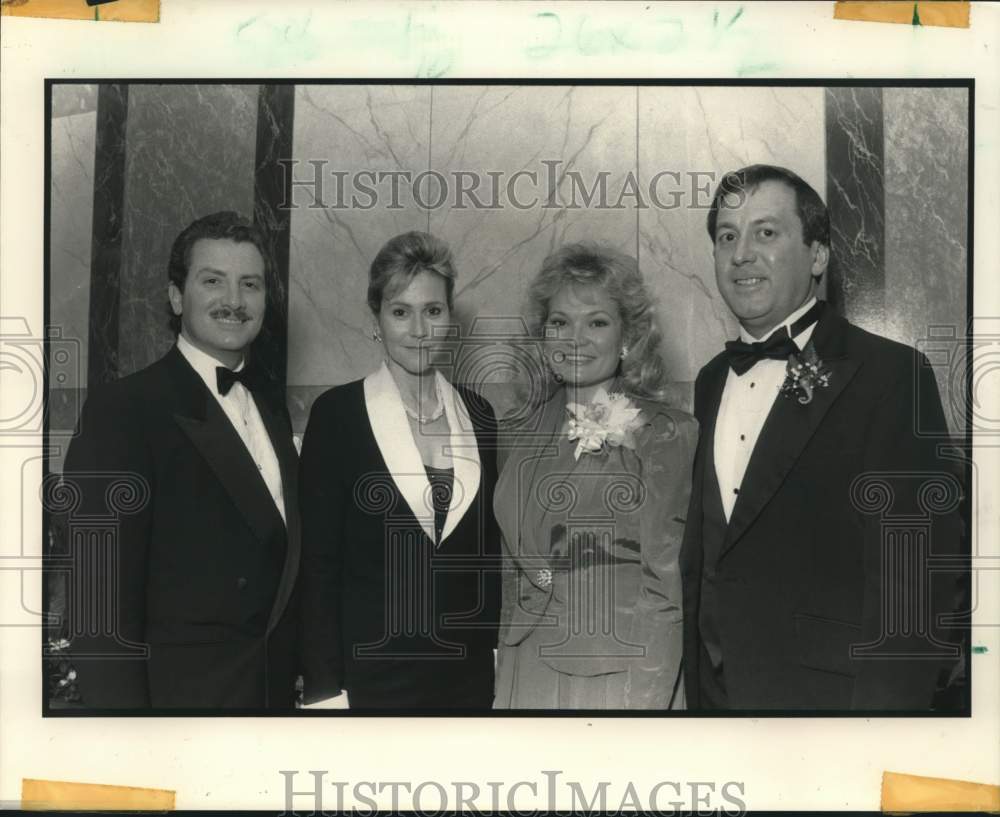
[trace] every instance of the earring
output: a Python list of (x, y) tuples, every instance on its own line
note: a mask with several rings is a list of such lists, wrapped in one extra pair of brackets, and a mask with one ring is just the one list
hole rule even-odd
[(628, 354), (628, 349), (627, 345), (623, 345), (622, 349), (620, 353), (620, 359), (624, 360)]
[(372, 340), (376, 343), (382, 343), (382, 337), (380, 333), (379, 333), (377, 329), (373, 329), (371, 334)]

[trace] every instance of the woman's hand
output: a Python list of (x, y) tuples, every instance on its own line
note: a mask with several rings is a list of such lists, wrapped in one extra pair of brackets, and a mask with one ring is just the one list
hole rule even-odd
[(348, 692), (345, 690), (335, 696), (309, 704), (302, 704), (301, 709), (349, 709)]

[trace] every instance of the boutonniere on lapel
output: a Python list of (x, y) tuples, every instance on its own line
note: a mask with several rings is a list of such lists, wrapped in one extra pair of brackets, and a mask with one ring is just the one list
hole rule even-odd
[(578, 441), (574, 456), (577, 461), (582, 453), (597, 453), (612, 447), (635, 448), (634, 434), (642, 425), (641, 410), (623, 393), (609, 393), (600, 388), (590, 404), (567, 403), (567, 410), (570, 414), (568, 437), (569, 441)]
[(816, 389), (828, 387), (832, 374), (830, 369), (825, 362), (820, 359), (811, 341), (799, 354), (792, 353), (788, 360), (785, 380), (781, 388), (781, 394), (787, 398), (796, 397), (798, 404), (807, 405), (812, 401)]

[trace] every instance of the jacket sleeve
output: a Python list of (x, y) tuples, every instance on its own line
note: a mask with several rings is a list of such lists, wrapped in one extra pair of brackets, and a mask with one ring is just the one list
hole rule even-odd
[(60, 489), (74, 507), (63, 509), (61, 529), (69, 539), (63, 545), (71, 560), (70, 589), (66, 622), (71, 636), (71, 654), (83, 705), (89, 708), (144, 708), (150, 706), (147, 670), (148, 649), (145, 639), (147, 559), (152, 512), (153, 467), (151, 454), (142, 427), (142, 414), (115, 384), (92, 391), (84, 406), (76, 433), (67, 452)]
[(493, 511), (494, 492), (497, 479), (498, 422), (492, 404), (485, 398), (467, 387), (463, 386), (457, 389), (468, 411), (473, 418), (481, 470), (481, 483), (479, 529), (482, 535), (478, 552), (483, 564), (479, 571), (481, 604), (475, 618), (477, 630), (472, 640), (482, 647), (496, 648), (497, 644), (501, 605), (501, 550), (499, 529)]
[(644, 453), (642, 477), (646, 492), (642, 510), (640, 551), (641, 584), (634, 612), (630, 642), (645, 646), (645, 657), (631, 664), (626, 707), (638, 709), (684, 708), (684, 692), (681, 678), (682, 634), (682, 596), (679, 557), (690, 496), (692, 463), (697, 441), (697, 423), (693, 418), (680, 412), (672, 412), (669, 416), (661, 414), (654, 418), (653, 438)]
[(342, 636), (341, 591), (344, 503), (349, 500), (345, 493), (344, 466), (344, 430), (334, 404), (324, 394), (313, 406), (304, 436), (300, 461), (299, 496), (301, 519), (302, 556), (300, 610), (301, 632), (299, 641), (304, 683), (303, 700), (307, 705), (336, 695), (342, 690), (344, 665)]
[[(908, 367), (886, 391), (872, 413), (866, 443), (864, 478), (874, 491), (869, 498), (884, 497), (890, 504), (876, 513), (864, 507), (864, 593), (861, 654), (855, 657), (856, 675), (852, 707), (865, 710), (900, 709), (927, 710), (931, 705), (940, 671), (956, 662), (948, 653), (959, 650), (959, 641), (941, 618), (956, 611), (961, 593), (961, 572), (932, 570), (926, 558), (953, 557), (960, 553), (965, 528), (958, 510), (965, 491), (958, 468), (938, 455), (937, 446), (948, 442), (946, 421), (933, 371), (923, 354), (915, 357), (915, 367)], [(888, 525), (890, 513), (897, 522), (905, 517), (915, 522), (909, 534)], [(921, 520), (926, 520), (926, 551), (922, 543)]]

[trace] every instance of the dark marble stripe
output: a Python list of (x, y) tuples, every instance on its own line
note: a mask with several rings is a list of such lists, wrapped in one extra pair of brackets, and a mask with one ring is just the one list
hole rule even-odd
[(840, 87), (825, 89), (827, 160), (827, 200), (831, 222), (831, 259), (827, 285), (827, 298), (849, 319), (867, 329), (878, 331), (885, 319), (884, 153), (882, 89), (867, 87)]
[(51, 433), (55, 434), (74, 431), (79, 417), (79, 413), (86, 398), (87, 388), (72, 388), (54, 387), (49, 390), (49, 397), (47, 406), (49, 429)]
[(168, 316), (167, 269), (171, 248), (179, 233), (198, 218), (224, 210), (250, 215), (253, 204), (253, 176), (258, 90), (256, 85), (152, 85), (140, 84), (130, 87), (125, 208), (123, 221), (119, 358), (119, 374), (123, 376), (146, 367), (166, 353), (175, 340)]
[(274, 379), (282, 384), (286, 383), (288, 343), (288, 298), (291, 209), (279, 207), (284, 202), (291, 201), (291, 174), (286, 174), (282, 161), (292, 159), (295, 87), (291, 85), (262, 85), (259, 90), (254, 185), (254, 220), (267, 236), (279, 283), (278, 295), (270, 302), (264, 330), (254, 348), (254, 356), (266, 366)]
[(126, 128), (128, 108), (128, 86), (123, 84), (101, 84), (98, 90), (94, 179), (93, 230), (92, 236), (88, 347), (88, 385), (92, 386), (116, 380), (119, 374), (118, 355), (121, 255), (126, 169)]

